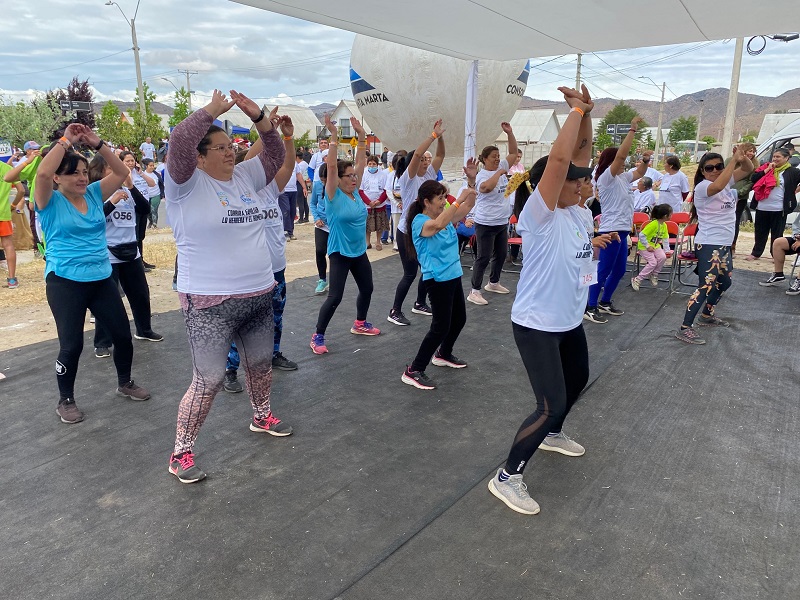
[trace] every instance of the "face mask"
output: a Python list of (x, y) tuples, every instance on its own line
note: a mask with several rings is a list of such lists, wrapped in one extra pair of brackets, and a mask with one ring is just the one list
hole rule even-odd
[(378, 167), (376, 166), (374, 167), (368, 167), (368, 171), (371, 173), (377, 173), (378, 169)]

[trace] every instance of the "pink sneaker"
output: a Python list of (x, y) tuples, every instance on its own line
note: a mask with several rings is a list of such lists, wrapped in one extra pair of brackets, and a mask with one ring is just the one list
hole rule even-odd
[(310, 344), (312, 351), (316, 354), (320, 355), (328, 352), (325, 342), (324, 335), (315, 333), (312, 336)]
[(372, 325), (371, 323), (364, 321), (360, 321), (356, 320), (351, 328), (350, 332), (354, 334), (363, 335), (374, 336), (380, 334), (380, 330)]

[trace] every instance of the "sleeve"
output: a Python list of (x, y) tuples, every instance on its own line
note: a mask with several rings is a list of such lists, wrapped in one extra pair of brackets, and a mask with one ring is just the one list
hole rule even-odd
[(22, 170), (19, 175), (19, 180), (27, 182), (30, 186), (35, 180), (39, 165), (41, 162), (41, 157), (37, 156), (34, 160), (29, 162)]
[[(623, 171), (619, 176), (626, 185), (630, 185), (633, 181), (634, 173), (635, 169), (632, 169), (628, 171)], [(609, 170), (605, 171), (609, 173)]]
[(697, 205), (701, 205), (708, 200), (708, 188), (711, 182), (707, 180), (703, 180), (703, 181), (696, 185), (694, 191), (693, 198), (693, 202)]
[(127, 189), (134, 201), (136, 214), (143, 215), (149, 215), (151, 211), (149, 200), (144, 197), (138, 189), (134, 185), (134, 187)]
[(112, 213), (115, 207), (115, 205), (109, 201), (105, 201), (103, 205), (104, 216), (107, 216)]
[(679, 178), (680, 180), (680, 191), (683, 193), (687, 193), (690, 191), (688, 178), (687, 178), (685, 174), (680, 174), (683, 176)]
[(598, 189), (602, 187), (609, 187), (612, 183), (614, 178), (611, 174), (610, 169), (607, 168), (602, 174), (600, 174), (596, 181), (596, 185)]
[[(262, 142), (262, 149), (257, 157), (262, 166), (265, 179), (256, 189), (261, 189), (271, 182), (282, 165), (285, 159), (286, 153), (285, 147), (276, 129), (273, 129), (266, 133), (259, 131), (259, 135)], [(253, 182), (259, 184), (258, 179)]]
[(424, 225), (425, 221), (430, 219), (424, 215), (417, 215), (413, 220), (411, 226), (412, 234), (412, 238), (422, 237), (422, 232)]
[(520, 215), (516, 229), (522, 235), (529, 233), (533, 233), (550, 230), (555, 216), (555, 210), (550, 210), (546, 204), (538, 188), (537, 187), (531, 194)]
[(670, 246), (669, 237), (669, 231), (665, 223), (665, 229), (666, 229), (664, 237), (662, 239), (662, 248), (665, 252), (665, 253), (670, 251), (671, 250)]
[(508, 172), (510, 168), (510, 166), (507, 160), (506, 159), (502, 159), (499, 164), (499, 169), (502, 169)]
[(193, 113), (174, 128), (170, 136), (170, 148), (167, 158), (168, 173), (173, 181), (179, 186), (188, 182), (196, 170), (197, 146), (206, 134), (209, 128), (213, 123), (213, 117), (203, 108)]
[(475, 181), (475, 185), (476, 189), (479, 189), (481, 184), (487, 180), (491, 177), (491, 173), (495, 173), (493, 171), (489, 171), (484, 168), (477, 173)]
[(650, 241), (652, 237), (654, 228), (652, 223), (656, 223), (657, 228), (657, 221), (650, 221), (644, 226), (640, 232), (639, 239), (640, 243), (646, 247), (652, 245)]

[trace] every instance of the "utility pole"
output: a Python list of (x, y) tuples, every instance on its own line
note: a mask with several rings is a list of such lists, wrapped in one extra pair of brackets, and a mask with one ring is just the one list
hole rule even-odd
[(138, 44), (135, 25), (135, 21), (138, 14), (139, 4), (141, 0), (137, 1), (136, 8), (133, 17), (129, 20), (118, 3), (111, 0), (108, 0), (104, 5), (111, 6), (116, 6), (131, 29), (131, 33), (137, 79), (138, 89), (138, 95), (140, 112), (143, 122), (145, 121), (145, 98), (141, 70)]
[(703, 100), (699, 100), (700, 104), (700, 108), (697, 128), (695, 140), (694, 151), (694, 162), (698, 162), (698, 157), (697, 159), (699, 142), (700, 130), (702, 122), (703, 109), (704, 107)]
[(578, 52), (577, 57), (577, 65), (576, 80), (575, 89), (580, 91), (581, 81), (581, 76), (582, 58), (582, 54)]
[(655, 144), (655, 163), (654, 168), (658, 169), (660, 146), (661, 148), (662, 126), (666, 83), (663, 81), (662, 87), (661, 98), (659, 110), (657, 130)]
[(192, 93), (190, 85), (190, 76), (194, 74), (198, 74), (198, 72), (193, 72), (188, 70), (178, 70), (178, 72), (186, 74), (186, 90), (189, 95), (188, 100), (188, 107), (190, 114), (192, 111), (192, 106), (191, 95)]
[(732, 155), (733, 137), (733, 131), (736, 114), (736, 110), (738, 98), (738, 90), (744, 43), (743, 38), (737, 38), (736, 42), (730, 89), (722, 141), (722, 147), (721, 152), (724, 157)]

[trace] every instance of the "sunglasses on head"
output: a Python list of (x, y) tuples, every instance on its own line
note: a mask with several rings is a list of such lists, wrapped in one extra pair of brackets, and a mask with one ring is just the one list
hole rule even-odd
[(714, 171), (715, 170), (719, 171), (723, 171), (725, 167), (723, 163), (716, 163), (718, 164), (710, 165), (705, 165), (703, 168), (704, 172), (710, 173)]

